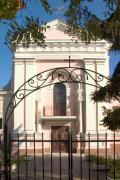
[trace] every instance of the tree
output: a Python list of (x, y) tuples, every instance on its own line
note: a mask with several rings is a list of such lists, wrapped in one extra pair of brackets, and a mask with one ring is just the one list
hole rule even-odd
[(120, 105), (119, 107), (120, 101), (120, 62), (119, 62), (116, 67), (114, 72), (107, 85), (103, 87), (102, 87), (98, 90), (93, 93), (92, 94), (92, 100), (94, 100), (96, 102), (109, 102), (118, 101), (118, 105), (114, 106), (110, 109), (103, 107), (104, 113), (104, 117), (102, 121), (102, 125), (108, 128), (109, 130), (116, 131), (120, 130)]
[(23, 1), (25, 0), (4, 0), (0, 1), (0, 20), (1, 20), (5, 19), (10, 20), (14, 18), (15, 18), (15, 16), (18, 11), (23, 9), (24, 7), (25, 9), (26, 3)]
[[(120, 34), (120, 0), (103, 0), (106, 6), (104, 20), (97, 17), (96, 15), (89, 11), (88, 7), (83, 3), (85, 1), (83, 0), (71, 0), (70, 3), (68, 10), (66, 12), (68, 29), (67, 32), (75, 37), (77, 36), (80, 39), (84, 42), (89, 43), (93, 40), (95, 41), (98, 39), (104, 39), (111, 43), (111, 50), (119, 51), (120, 49), (120, 40), (119, 42)], [(95, 2), (95, 0), (86, 0), (89, 2)]]
[(45, 25), (40, 25), (39, 22), (39, 18), (35, 19), (27, 17), (25, 17), (26, 22), (24, 26), (23, 25), (19, 25), (15, 20), (14, 22), (10, 24), (10, 28), (7, 33), (5, 39), (5, 41), (9, 48), (12, 49), (14, 46), (14, 48), (19, 44), (21, 43), (23, 47), (29, 48), (27, 47), (29, 47), (31, 43), (37, 44), (38, 46), (45, 47), (45, 40), (44, 31), (46, 31), (47, 26)]
[[(28, 1), (31, 2), (33, 1), (29, 0), (24, 1), (26, 0), (3, 0), (1, 1), (0, 2), (0, 20), (4, 20), (5, 19), (10, 20), (14, 18), (15, 18), (16, 15), (18, 11), (23, 10), (25, 8), (27, 8), (27, 3)], [(51, 13), (50, 6), (48, 2), (48, 0), (40, 0), (41, 4), (47, 13)]]
[[(25, 23), (21, 25), (15, 19), (16, 15), (18, 11), (22, 11), (23, 9), (27, 8), (27, 3), (28, 1), (31, 2), (31, 0), (23, 1), (25, 0), (4, 0), (0, 1), (0, 18), (1, 22), (5, 21), (6, 20), (8, 21), (15, 20), (10, 23), (9, 29), (7, 33), (5, 38), (5, 42), (11, 50), (14, 46), (15, 48), (17, 44), (22, 43), (23, 47), (29, 47), (30, 43), (34, 42), (36, 44), (40, 46), (45, 46), (45, 37), (43, 32), (46, 30), (46, 25), (40, 24), (39, 19), (39, 18), (34, 19), (33, 17), (25, 17)], [(48, 0), (40, 0), (41, 4), (44, 8), (47, 13), (51, 13), (50, 11), (50, 7), (47, 1)]]
[[(42, 21), (40, 23), (39, 18), (34, 19), (33, 17), (24, 17), (24, 19), (25, 23), (21, 24), (18, 23), (15, 18), (18, 11), (22, 11), (23, 9), (27, 9), (28, 3), (28, 2), (32, 3), (32, 1), (30, 0), (3, 0), (1, 1), (0, 2), (0, 18), (1, 22), (6, 21), (12, 21), (9, 26), (9, 29), (7, 33), (5, 38), (5, 42), (8, 46), (11, 49), (15, 48), (17, 44), (20, 44), (20, 42), (23, 46), (24, 47), (28, 48), (31, 43), (37, 44), (39, 46), (45, 47), (45, 40), (44, 31), (46, 31), (46, 27), (47, 29), (46, 23)], [(46, 13), (51, 14), (52, 12), (49, 0), (39, 0), (40, 4), (44, 9)], [(62, 0), (60, 1), (66, 2), (66, 0)]]

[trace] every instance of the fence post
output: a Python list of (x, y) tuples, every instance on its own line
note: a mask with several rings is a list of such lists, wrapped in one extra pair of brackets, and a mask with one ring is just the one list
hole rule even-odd
[(68, 166), (69, 176), (69, 180), (71, 180), (71, 175), (70, 171), (71, 167), (70, 158), (70, 130), (68, 133)]
[(69, 180), (73, 180), (73, 163), (72, 150), (72, 135), (71, 130), (70, 128), (69, 133), (68, 143), (69, 145)]
[(5, 180), (8, 180), (8, 127), (6, 123), (5, 122), (4, 129), (4, 172)]
[(70, 133), (70, 147), (71, 157), (70, 155), (71, 163), (71, 180), (73, 180), (73, 153), (72, 149), (74, 148), (72, 148), (73, 146), (72, 142), (73, 144), (72, 137), (72, 133)]

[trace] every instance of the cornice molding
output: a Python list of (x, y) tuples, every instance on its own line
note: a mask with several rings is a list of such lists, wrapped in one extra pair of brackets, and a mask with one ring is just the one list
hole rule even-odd
[(30, 63), (34, 63), (36, 61), (34, 60), (36, 59), (32, 58), (16, 58), (12, 61), (16, 63), (21, 63), (21, 64), (25, 62), (26, 62), (26, 59), (27, 59), (27, 63), (30, 62)]
[(106, 48), (106, 44), (105, 42), (91, 43), (88, 45), (85, 44), (81, 42), (77, 42), (77, 43), (73, 41), (67, 41), (63, 40), (65, 41), (46, 41), (46, 46), (45, 48), (39, 47), (35, 45), (32, 45), (28, 48), (23, 48), (22, 45), (20, 45), (16, 48), (16, 52), (14, 53), (20, 52), (18, 53), (29, 52), (42, 52), (40, 53), (49, 52), (57, 52), (55, 51), (62, 52), (69, 51), (71, 52), (76, 51), (80, 52), (78, 51), (93, 52), (107, 52), (108, 50), (108, 48)]
[[(77, 52), (67, 52), (61, 53), (55, 52), (57, 53), (53, 52), (55, 53), (44, 53), (46, 54), (40, 53), (42, 54), (38, 53), (16, 53), (15, 55), (16, 59), (18, 58), (23, 59), (23, 61), (26, 59), (26, 61), (29, 61), (30, 57), (31, 57), (36, 60), (47, 60), (45, 61), (53, 60), (57, 60), (55, 61), (61, 60), (68, 59), (69, 56), (71, 56), (71, 59), (80, 60), (85, 59), (86, 61), (92, 59), (90, 60), (95, 59), (99, 59), (97, 60), (101, 59), (106, 60), (107, 56), (105, 53), (93, 53)], [(20, 61), (18, 62), (22, 62), (22, 60)]]

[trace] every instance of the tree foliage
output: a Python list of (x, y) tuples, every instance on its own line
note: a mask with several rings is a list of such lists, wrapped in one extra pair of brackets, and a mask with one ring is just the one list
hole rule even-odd
[(120, 102), (120, 61), (117, 65), (113, 74), (109, 80), (106, 86), (102, 87), (97, 91), (95, 91), (92, 95), (92, 100), (101, 102), (105, 101), (106, 102), (110, 102), (114, 100), (118, 100), (116, 101)]
[[(18, 11), (19, 11), (25, 8), (27, 9), (28, 2), (32, 3), (32, 1), (30, 0), (4, 0), (0, 1), (0, 19), (2, 23), (2, 20), (12, 20), (12, 23), (10, 23), (9, 29), (7, 33), (5, 38), (5, 42), (11, 50), (12, 48), (13, 50), (13, 45), (15, 48), (17, 44), (22, 44), (22, 46), (28, 48), (32, 42), (40, 46), (44, 47), (45, 45), (45, 38), (44, 34), (43, 34), (47, 27), (46, 28), (46, 23), (43, 23), (43, 21), (39, 22), (38, 18), (34, 19), (33, 17), (24, 17), (25, 19), (24, 18), (25, 23), (21, 25), (21, 24), (18, 23), (15, 18)], [(39, 0), (41, 6), (42, 6), (46, 13), (50, 14), (51, 16), (52, 12), (52, 8), (49, 2), (49, 0)], [(61, 1), (65, 2), (68, 0), (62, 0)]]
[(0, 0), (0, 20), (6, 19), (10, 20), (14, 18), (15, 18), (16, 14), (19, 10), (21, 10), (26, 7), (26, 2), (25, 4), (24, 0)]
[(15, 47), (19, 44), (22, 44), (23, 47), (27, 48), (29, 47), (31, 43), (37, 44), (38, 46), (45, 47), (45, 38), (44, 33), (48, 27), (45, 25), (40, 25), (39, 22), (39, 18), (35, 19), (26, 17), (25, 22), (26, 22), (24, 26), (23, 25), (19, 25), (15, 20), (14, 22), (10, 24), (10, 28), (6, 35), (5, 41), (8, 46), (8, 47), (13, 48), (11, 47)]
[(104, 107), (103, 106), (104, 113), (104, 117), (101, 122), (101, 126), (102, 124), (103, 126), (108, 128), (109, 130), (114, 131), (119, 131), (120, 129), (120, 107), (116, 106), (115, 106), (111, 109), (107, 109)]
[[(115, 70), (107, 85), (103, 87), (102, 87), (97, 91), (95, 91), (92, 95), (92, 100), (94, 100), (96, 102), (112, 102), (117, 100), (119, 105), (120, 101), (120, 61), (117, 65)], [(102, 121), (102, 125), (113, 131), (117, 131), (120, 130), (120, 106), (114, 106), (110, 109), (106, 109), (104, 106), (104, 117)]]
[[(76, 36), (84, 42), (89, 43), (93, 40), (95, 41), (98, 39), (104, 39), (111, 43), (111, 50), (119, 51), (120, 49), (120, 40), (119, 42), (120, 36), (120, 1), (118, 0), (103, 0), (106, 6), (105, 12), (106, 16), (105, 15), (104, 20), (97, 17), (96, 15), (89, 11), (88, 7), (85, 6), (83, 2), (85, 1), (83, 0), (77, 0), (75, 1), (71, 0), (70, 6), (66, 12), (68, 29), (67, 32), (68, 33), (73, 36), (76, 37)], [(93, 2), (96, 0), (86, 0), (89, 2)]]

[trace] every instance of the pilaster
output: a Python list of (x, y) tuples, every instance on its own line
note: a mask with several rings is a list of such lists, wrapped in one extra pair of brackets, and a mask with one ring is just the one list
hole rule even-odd
[(83, 133), (83, 104), (84, 98), (83, 93), (83, 89), (80, 89), (80, 85), (77, 92), (78, 98), (77, 99), (78, 103), (77, 108), (77, 121), (78, 127), (77, 125), (78, 129), (78, 135), (81, 133)]

